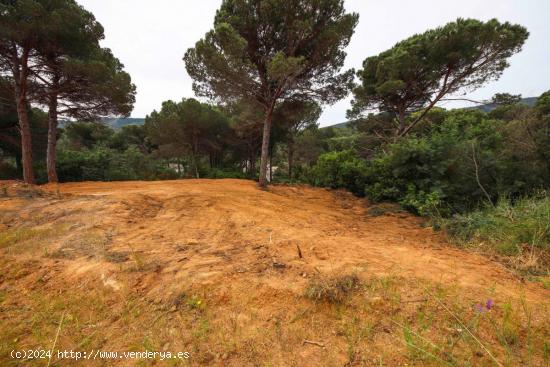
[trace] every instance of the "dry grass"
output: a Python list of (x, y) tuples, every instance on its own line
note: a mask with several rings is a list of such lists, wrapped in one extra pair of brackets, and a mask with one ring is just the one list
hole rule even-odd
[(37, 242), (44, 241), (67, 230), (67, 227), (63, 225), (56, 225), (54, 226), (50, 226), (34, 228), (22, 227), (4, 230), (0, 234), (0, 248), (5, 248), (15, 246), (31, 240)]
[[(486, 350), (503, 366), (543, 366), (550, 362), (548, 314), (524, 300), (497, 300), (490, 310), (476, 311), (476, 296), (481, 304), (486, 300), (473, 294), (465, 295), (462, 289), (409, 280), (396, 276), (382, 277), (368, 276), (359, 284), (355, 276), (334, 277), (322, 284), (328, 298), (307, 298), (259, 286), (252, 280), (234, 287), (230, 293), (222, 284), (205, 286), (183, 285), (175, 295), (144, 295), (131, 289), (115, 292), (102, 286), (99, 280), (89, 280), (84, 287), (67, 283), (59, 278), (40, 280), (31, 272), (22, 278), (20, 272), (30, 265), (5, 258), (1, 265), (13, 264), (3, 278), (10, 284), (41, 284), (37, 287), (28, 287), (25, 297), (19, 296), (15, 288), (7, 287), (0, 296), (0, 305), (5, 316), (0, 321), (0, 363), (7, 366), (19, 365), (7, 357), (8, 350), (52, 345), (61, 315), (66, 314), (58, 343), (58, 349), (161, 350), (189, 351), (192, 358), (172, 365), (218, 365), (233, 366), (264, 365), (335, 366), (374, 365), (390, 366), (407, 364), (428, 366), (455, 365), (496, 365)], [(134, 273), (122, 273), (117, 280), (132, 284), (139, 275)], [(40, 367), (42, 361), (30, 360), (24, 365)], [(317, 290), (318, 281), (304, 285), (304, 293), (314, 285)], [(71, 361), (54, 361), (60, 366), (71, 366)], [(323, 346), (304, 344), (304, 340), (314, 341)], [(112, 365), (107, 360), (90, 365)]]
[(304, 294), (308, 298), (317, 301), (325, 301), (331, 303), (340, 303), (350, 296), (353, 291), (359, 286), (359, 279), (355, 273), (351, 275), (347, 275), (331, 277), (323, 277), (319, 276), (311, 280), (306, 287)]

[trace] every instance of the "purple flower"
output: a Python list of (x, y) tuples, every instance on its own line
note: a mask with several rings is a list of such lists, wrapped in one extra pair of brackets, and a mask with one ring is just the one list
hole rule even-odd
[(480, 313), (491, 310), (494, 306), (494, 302), (492, 299), (488, 299), (485, 303), (484, 305), (483, 305), (479, 303), (474, 306), (474, 308), (475, 312)]

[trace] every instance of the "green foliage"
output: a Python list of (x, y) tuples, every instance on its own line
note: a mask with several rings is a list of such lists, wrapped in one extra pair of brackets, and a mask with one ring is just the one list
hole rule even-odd
[(198, 95), (231, 100), (254, 97), (267, 107), (284, 95), (284, 99), (316, 99), (324, 101), (335, 101), (345, 96), (352, 82), (352, 71), (337, 74), (343, 65), (345, 57), (344, 49), (350, 40), (358, 20), (358, 14), (346, 14), (342, 0), (314, 1), (297, 1), (260, 0), (252, 2), (224, 0), (216, 14), (213, 28), (186, 53), (184, 59), (188, 73), (194, 80), (193, 88)]
[[(460, 242), (475, 246), (482, 246), (489, 247), (500, 255), (515, 256), (528, 253), (532, 256), (531, 263), (525, 264), (533, 270), (537, 270), (540, 265), (550, 265), (548, 255), (550, 251), (550, 197), (547, 192), (541, 192), (532, 197), (523, 197), (513, 201), (503, 196), (495, 206), (486, 206), (485, 208), (468, 213), (454, 216), (442, 222), (443, 227), (449, 235)], [(543, 251), (547, 255), (540, 255)], [(539, 260), (542, 264), (535, 261)]]
[(517, 104), (521, 102), (522, 98), (521, 94), (515, 95), (514, 95), (507, 93), (496, 93), (492, 98), (492, 103), (498, 105), (512, 105)]
[(474, 110), (449, 111), (440, 125), (432, 127), (425, 135), (410, 137), (388, 145), (369, 162), (367, 194), (376, 200), (387, 200), (396, 201), (422, 215), (435, 214), (448, 215), (452, 213), (471, 210), (481, 203), (490, 200), (495, 201), (500, 194), (524, 195), (546, 186), (550, 177), (545, 155), (540, 154), (544, 149), (543, 142), (547, 141), (547, 127), (538, 120), (533, 121), (529, 120), (509, 122), (489, 119), (483, 112)]
[(71, 147), (75, 149), (86, 148), (90, 149), (95, 145), (101, 144), (104, 145), (112, 138), (114, 131), (104, 124), (95, 122), (75, 122), (67, 125), (64, 132), (64, 135)]
[[(399, 42), (392, 48), (378, 55), (367, 58), (363, 63), (363, 68), (357, 74), (362, 83), (353, 90), (352, 110), (348, 111), (348, 117), (359, 117), (363, 112), (376, 108), (389, 113), (396, 117), (397, 123), (396, 135), (405, 135), (416, 125), (435, 104), (449, 94), (455, 93), (464, 88), (474, 89), (491, 80), (497, 79), (508, 65), (507, 59), (520, 50), (528, 35), (527, 30), (521, 26), (508, 23), (501, 23), (494, 19), (484, 22), (472, 19), (458, 19), (441, 27), (418, 34)], [(423, 109), (421, 114), (413, 119), (406, 120), (406, 115)]]
[[(252, 1), (224, 0), (216, 14), (213, 28), (194, 47), (187, 50), (184, 59), (187, 71), (193, 80), (193, 89), (197, 95), (226, 102), (253, 101), (262, 107), (262, 122), (265, 128), (262, 132), (262, 144), (259, 182), (266, 187), (266, 170), (271, 141), (271, 131), (274, 112), (277, 106), (289, 101), (332, 103), (345, 97), (353, 85), (353, 70), (342, 71), (346, 54), (344, 50), (349, 43), (358, 21), (358, 14), (346, 12), (343, 0), (287, 0), (258, 0)], [(292, 176), (292, 152), (290, 152), (289, 176)]]
[(169, 179), (178, 177), (177, 173), (168, 167), (167, 162), (163, 159), (159, 159), (149, 153), (143, 126), (128, 126), (116, 132), (101, 123), (88, 123), (76, 122), (67, 126), (58, 145), (57, 152), (58, 157), (57, 168), (60, 181), (70, 181), (103, 180), (107, 181), (120, 180), (140, 180)]
[[(342, 131), (342, 136), (326, 136), (320, 145), (323, 152), (312, 169), (301, 170), (301, 175), (315, 185), (346, 188), (359, 195), (365, 194), (375, 201), (394, 201), (417, 214), (436, 217), (468, 212), (490, 202), (496, 202), (499, 196), (521, 197), (548, 187), (550, 180), (550, 119), (540, 115), (536, 108), (516, 104), (504, 107), (509, 109), (507, 119), (495, 119), (493, 114), (474, 109), (445, 111), (441, 109), (432, 109), (414, 135), (395, 140), (367, 139), (372, 131), (363, 129), (361, 120), (354, 123), (358, 130)], [(336, 146), (335, 141), (346, 141), (346, 136), (357, 153), (342, 149), (342, 144)], [(369, 120), (386, 119), (383, 113), (381, 117), (370, 115)]]
[[(10, 88), (17, 100), (25, 104), (30, 103), (47, 107), (49, 120), (48, 149), (48, 180), (57, 181), (55, 170), (55, 158), (58, 115), (89, 120), (97, 116), (116, 115), (127, 115), (131, 112), (135, 98), (135, 88), (128, 73), (124, 72), (122, 63), (106, 48), (101, 48), (99, 43), (104, 37), (103, 28), (93, 15), (73, 0), (19, 0), (0, 2), (0, 72), (14, 77), (10, 81)], [(22, 139), (22, 157), (25, 181), (34, 183), (32, 155), (28, 153), (32, 145), (32, 139), (28, 138), (29, 129), (24, 112), (20, 108), (18, 116)]]
[(229, 178), (244, 179), (249, 178), (248, 175), (240, 171), (233, 169), (226, 169), (212, 168), (206, 170), (202, 177), (206, 178), (219, 179)]
[(506, 198), (501, 198), (495, 206), (490, 206), (462, 215), (456, 215), (446, 221), (445, 227), (449, 234), (463, 241), (484, 240), (501, 244), (506, 252), (510, 249), (516, 253), (519, 244), (527, 244), (544, 249), (550, 250), (550, 198), (547, 193), (542, 192), (530, 198), (526, 197), (512, 201)]
[(311, 171), (311, 183), (317, 186), (323, 186), (333, 188), (345, 188), (355, 194), (360, 196), (364, 195), (365, 184), (367, 167), (365, 161), (357, 157), (353, 151), (349, 150), (338, 152), (331, 152), (320, 155), (316, 164)]
[(156, 160), (140, 152), (138, 148), (133, 145), (122, 152), (102, 146), (96, 146), (91, 149), (73, 150), (60, 149), (58, 152), (58, 164), (57, 168), (60, 181), (101, 181), (134, 180), (172, 179), (177, 177), (176, 173), (168, 168), (164, 162)]
[(151, 146), (148, 140), (147, 133), (143, 125), (125, 125), (114, 133), (111, 138), (109, 145), (113, 148), (122, 151), (126, 150), (128, 147), (133, 145), (139, 148), (143, 153), (150, 152)]
[[(0, 146), (1, 156), (5, 156), (13, 158), (18, 162), (21, 158), (21, 138), (16, 109), (15, 99), (9, 89), (9, 80), (0, 76)], [(33, 156), (39, 158), (45, 155), (48, 125), (47, 120), (47, 114), (39, 109), (27, 107), (27, 109), (33, 145)]]
[(550, 90), (545, 92), (537, 99), (537, 101), (535, 107), (537, 111), (540, 115), (550, 115)]
[(230, 137), (231, 132), (227, 116), (214, 106), (191, 99), (185, 99), (178, 103), (171, 101), (164, 102), (160, 111), (154, 111), (146, 117), (145, 128), (148, 136), (153, 144), (158, 147), (160, 155), (167, 158), (176, 158), (187, 157), (191, 164), (191, 169), (196, 177), (200, 177), (200, 156), (208, 153), (210, 160), (210, 165), (214, 167), (214, 160), (218, 161), (223, 158), (226, 142)]
[(130, 75), (124, 71), (124, 65), (112, 54), (111, 50), (96, 45), (85, 57), (73, 58), (67, 58), (62, 55), (57, 55), (53, 61), (47, 61), (52, 64), (50, 73), (56, 73), (60, 79), (59, 85), (49, 84), (45, 85), (50, 100), (56, 98), (58, 105), (58, 114), (65, 116), (81, 119), (91, 120), (99, 116), (127, 116), (131, 113), (135, 101), (136, 87), (131, 81)]
[(19, 171), (12, 162), (4, 161), (0, 161), (0, 180), (4, 180), (18, 178), (19, 176)]

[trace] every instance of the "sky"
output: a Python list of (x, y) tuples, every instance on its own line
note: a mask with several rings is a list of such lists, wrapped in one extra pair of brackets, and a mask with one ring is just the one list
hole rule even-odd
[[(537, 96), (550, 88), (550, 4), (549, 0), (345, 0), (346, 10), (360, 13), (359, 23), (348, 47), (345, 68), (360, 68), (364, 59), (390, 48), (399, 41), (412, 35), (442, 25), (459, 17), (486, 20), (494, 18), (524, 25), (531, 34), (521, 52), (510, 59), (510, 66), (498, 81), (492, 82), (464, 97), (476, 100), (486, 100), (496, 93), (505, 92), (522, 95), (526, 97)], [(160, 109), (161, 103), (167, 99), (178, 100), (194, 96), (191, 78), (187, 75), (182, 58), (186, 50), (194, 45), (212, 26), (215, 13), (222, 0), (203, 0), (197, 1), (169, 0), (76, 0), (93, 14), (105, 29), (104, 47), (109, 47), (125, 66), (137, 88), (136, 102), (132, 117), (144, 117), (155, 109)], [(325, 106), (319, 122), (322, 127), (345, 121), (345, 114), (350, 105), (351, 96), (331, 106)], [(466, 106), (467, 102), (446, 102), (442, 107), (450, 108)]]

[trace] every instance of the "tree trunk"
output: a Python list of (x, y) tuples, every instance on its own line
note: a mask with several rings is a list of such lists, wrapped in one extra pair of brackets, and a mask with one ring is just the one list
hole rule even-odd
[(35, 184), (35, 179), (32, 164), (33, 164), (32, 155), (32, 140), (27, 108), (27, 85), (28, 65), (29, 49), (24, 49), (19, 59), (19, 57), (17, 49), (14, 44), (13, 55), (13, 73), (15, 88), (15, 95), (20, 134), (21, 140), (23, 175), (24, 182), (30, 184)]
[(404, 132), (406, 127), (405, 124), (405, 115), (404, 111), (399, 111), (398, 116), (399, 127), (396, 135), (399, 136)]
[(270, 152), (269, 157), (269, 180), (270, 182), (273, 181), (273, 177), (272, 162), (272, 152)]
[(261, 155), (260, 165), (259, 186), (262, 188), (266, 188), (268, 183), (267, 180), (267, 169), (269, 149), (270, 138), (271, 128), (272, 121), (273, 107), (270, 107), (266, 112), (266, 116), (264, 122)]
[(23, 175), (24, 182), (28, 184), (35, 184), (35, 179), (32, 164), (33, 161), (32, 156), (32, 140), (28, 116), (26, 98), (23, 96), (17, 96), (17, 110), (21, 140)]
[(288, 172), (289, 180), (292, 180), (293, 158), (294, 150), (294, 146), (292, 141), (290, 141), (287, 143), (288, 151)]
[(58, 123), (57, 108), (57, 95), (54, 93), (50, 95), (48, 115), (48, 125), (47, 148), (47, 168), (48, 182), (53, 183), (58, 183), (58, 178), (56, 170), (56, 154), (57, 132)]

